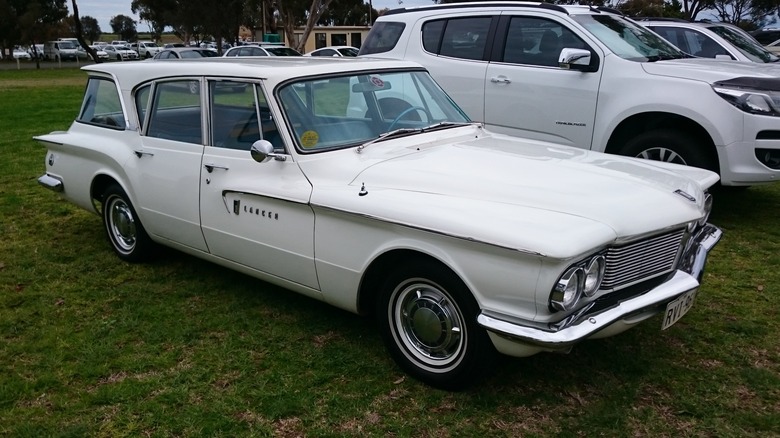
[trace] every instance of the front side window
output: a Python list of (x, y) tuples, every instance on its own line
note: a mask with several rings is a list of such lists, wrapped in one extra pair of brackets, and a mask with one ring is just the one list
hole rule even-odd
[(506, 41), (503, 53), (502, 62), (529, 65), (558, 67), (561, 50), (567, 48), (591, 50), (588, 45), (568, 28), (555, 21), (532, 17), (512, 17), (508, 28)]
[(198, 144), (202, 144), (202, 114), (200, 96), (200, 81), (192, 79), (193, 80), (176, 80), (157, 83), (151, 105), (151, 111), (146, 136), (176, 141)]
[(302, 80), (283, 86), (277, 93), (297, 146), (301, 152), (315, 152), (357, 146), (379, 138), (389, 132), (399, 130), (411, 133), (423, 131), (427, 128), (442, 129), (458, 124), (470, 122), (467, 117), (424, 71), (391, 71)]
[(684, 28), (657, 26), (650, 26), (651, 29), (673, 44), (678, 48), (687, 53), (699, 57), (714, 58), (718, 55), (729, 55), (727, 50), (710, 37), (697, 30)]
[(275, 122), (262, 89), (257, 84), (230, 80), (214, 80), (209, 82), (212, 145), (218, 147), (243, 150), (250, 150), (253, 143), (259, 140), (265, 140), (270, 141), (278, 153), (285, 150)]
[(400, 22), (376, 22), (369, 33), (364, 44), (360, 49), (360, 55), (364, 55), (387, 52), (393, 49), (399, 40), (406, 25)]
[(582, 14), (571, 17), (580, 24), (614, 53), (621, 58), (632, 61), (642, 62), (684, 58), (685, 54), (658, 35), (648, 29), (621, 17), (607, 14)]
[(113, 81), (101, 78), (90, 78), (88, 82), (84, 97), (80, 114), (77, 120), (89, 124), (117, 129), (126, 129), (126, 124), (119, 94), (116, 86)]

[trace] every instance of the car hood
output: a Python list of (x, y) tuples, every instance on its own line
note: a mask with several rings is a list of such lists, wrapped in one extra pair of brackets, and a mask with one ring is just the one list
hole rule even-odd
[(387, 159), (383, 143), (371, 145), (360, 154), (364, 166), (346, 186), (315, 181), (311, 203), (419, 228), (551, 257), (565, 258), (579, 255), (601, 245), (684, 224), (702, 216), (704, 195), (701, 187), (708, 187), (717, 181), (717, 175), (705, 170), (672, 165), (657, 166), (652, 162), (592, 152), (579, 149), (491, 134), (446, 139), (420, 144), (423, 134), (406, 139), (405, 153)]
[(719, 60), (706, 58), (690, 58), (686, 59), (642, 63), (644, 70), (649, 74), (695, 80), (708, 82), (712, 84), (718, 81), (747, 76), (751, 77), (772, 78), (780, 78), (780, 64), (743, 62), (727, 60)]

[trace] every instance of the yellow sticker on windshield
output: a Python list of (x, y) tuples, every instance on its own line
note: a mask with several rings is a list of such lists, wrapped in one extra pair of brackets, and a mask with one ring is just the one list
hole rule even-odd
[(304, 148), (312, 148), (318, 143), (319, 139), (317, 132), (310, 130), (303, 133), (300, 138), (301, 143)]

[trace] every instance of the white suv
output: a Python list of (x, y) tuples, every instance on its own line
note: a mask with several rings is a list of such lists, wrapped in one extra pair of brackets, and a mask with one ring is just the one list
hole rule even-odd
[(155, 42), (149, 41), (139, 41), (129, 46), (138, 53), (139, 57), (147, 59), (151, 58), (155, 55), (161, 51), (161, 49)]
[(482, 121), (493, 131), (613, 153), (687, 164), (720, 172), (723, 185), (746, 186), (773, 181), (780, 177), (780, 70), (777, 66), (691, 58), (654, 33), (610, 9), (584, 6), (563, 6), (540, 3), (483, 2), (450, 4), (392, 10), (378, 19), (360, 50), (360, 56), (399, 58), (421, 62), (473, 120)]

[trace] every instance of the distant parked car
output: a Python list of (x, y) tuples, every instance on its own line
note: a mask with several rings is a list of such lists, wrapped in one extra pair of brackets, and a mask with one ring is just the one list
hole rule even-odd
[(35, 58), (42, 60), (44, 59), (44, 45), (42, 44), (33, 44), (35, 45), (31, 45), (28, 49), (28, 53), (30, 54), (32, 60), (33, 59), (37, 59)]
[(14, 49), (13, 50), (12, 55), (14, 59), (27, 60), (31, 60), (32, 58), (28, 52), (21, 48), (16, 48)]
[(779, 57), (768, 50), (759, 43), (749, 34), (736, 26), (725, 23), (693, 22), (670, 20), (642, 20), (638, 22), (652, 30), (684, 52), (699, 57), (728, 59), (746, 62), (767, 63), (772, 63), (780, 61)]
[(351, 46), (328, 46), (308, 52), (303, 56), (311, 56), (334, 57), (355, 57), (358, 55), (359, 49)]
[(302, 56), (299, 52), (291, 48), (283, 46), (262, 45), (245, 45), (231, 48), (226, 51), (223, 56), (227, 57), (246, 56)]
[(161, 51), (161, 49), (155, 42), (149, 41), (139, 41), (132, 44), (130, 47), (138, 53), (140, 58), (148, 59), (152, 57)]
[(164, 49), (155, 55), (152, 59), (158, 60), (171, 59), (190, 59), (194, 58), (217, 57), (220, 55), (214, 50), (205, 48), (191, 47), (175, 47), (177, 48)]
[(108, 55), (110, 59), (115, 59), (120, 61), (129, 60), (138, 60), (139, 58), (138, 53), (126, 46), (116, 45), (111, 45), (103, 46), (103, 49)]
[[(96, 55), (99, 60), (108, 60), (109, 56), (107, 52), (102, 48), (106, 46), (91, 45), (90, 47), (94, 50)], [(79, 57), (89, 58), (89, 56), (83, 48), (78, 47)]]
[(182, 48), (187, 47), (185, 44), (181, 43), (167, 43), (162, 47), (165, 49), (178, 48)]

